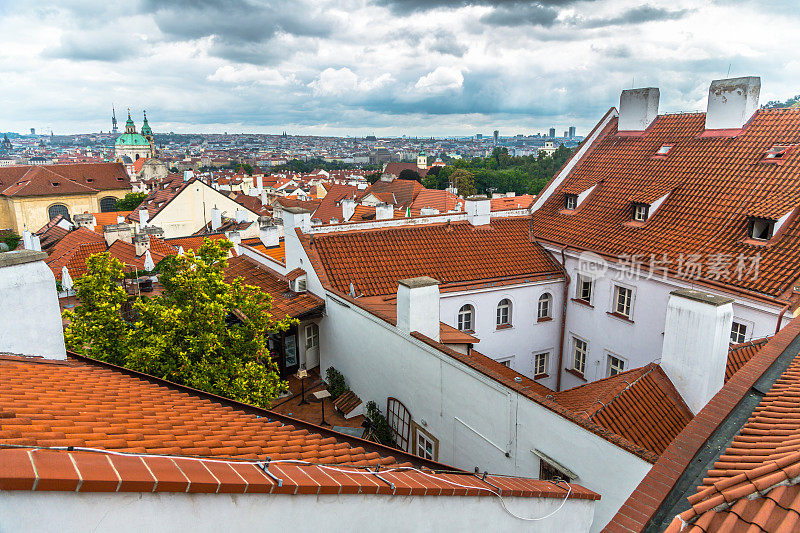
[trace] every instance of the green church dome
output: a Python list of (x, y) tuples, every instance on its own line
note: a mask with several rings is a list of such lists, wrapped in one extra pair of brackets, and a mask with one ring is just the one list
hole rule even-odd
[(149, 143), (147, 139), (141, 135), (137, 133), (126, 133), (121, 135), (116, 139), (115, 144), (117, 146), (149, 146)]

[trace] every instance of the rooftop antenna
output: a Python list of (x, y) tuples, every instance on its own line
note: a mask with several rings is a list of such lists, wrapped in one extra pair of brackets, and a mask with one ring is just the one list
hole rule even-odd
[(729, 65), (727, 73), (726, 78), (729, 78), (730, 74), (730, 70), (731, 70), (732, 63), (729, 63)]

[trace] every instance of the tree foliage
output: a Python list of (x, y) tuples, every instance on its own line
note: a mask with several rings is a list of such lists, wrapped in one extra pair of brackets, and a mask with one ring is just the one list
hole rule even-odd
[(551, 157), (541, 152), (536, 156), (510, 156), (506, 147), (496, 147), (491, 156), (484, 158), (474, 158), (470, 160), (457, 159), (433, 175), (429, 172), (422, 184), (427, 188), (446, 189), (453, 180), (452, 175), (459, 170), (469, 171), (474, 177), (475, 192), (481, 194), (514, 192), (518, 194), (537, 194), (573, 153), (573, 149), (561, 145)]
[(459, 168), (450, 174), (449, 180), (456, 188), (459, 195), (463, 197), (467, 197), (476, 194), (475, 177), (473, 173), (467, 170)]
[(118, 199), (116, 204), (115, 211), (132, 211), (136, 209), (142, 202), (147, 196), (145, 193), (127, 193), (124, 198)]
[(409, 180), (421, 181), (421, 177), (419, 173), (411, 169), (403, 169), (398, 176), (398, 179)]
[(165, 259), (159, 265), (164, 292), (160, 296), (139, 299), (132, 305), (136, 318), (129, 323), (122, 320), (121, 309), (128, 296), (117, 283), (123, 276), (121, 263), (106, 253), (93, 256), (87, 261), (88, 272), (74, 283), (81, 307), (64, 315), (70, 322), (65, 334), (69, 348), (93, 357), (185, 385), (244, 402), (265, 407), (285, 388), (267, 349), (267, 335), (289, 328), (294, 321), (288, 318), (276, 321), (271, 314), (271, 297), (255, 287), (244, 285), (239, 278), (228, 284), (224, 277), (227, 253), (232, 246), (230, 242), (206, 240), (197, 252), (187, 251), (184, 255)]
[(777, 101), (770, 101), (763, 105), (762, 104), (762, 108), (785, 108), (798, 106), (800, 103), (800, 95), (795, 95), (794, 97), (788, 98), (785, 102)]

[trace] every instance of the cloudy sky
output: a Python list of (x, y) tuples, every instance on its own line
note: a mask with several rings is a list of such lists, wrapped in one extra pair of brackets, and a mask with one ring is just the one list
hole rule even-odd
[(584, 134), (617, 99), (622, 88), (656, 86), (661, 89), (661, 112), (703, 110), (709, 82), (719, 77), (753, 75), (762, 76), (761, 100), (782, 99), (800, 93), (799, 14), (794, 1), (672, 0), (540, 0), (536, 2), (467, 0), (53, 0), (0, 0), (0, 131), (52, 130), (63, 133), (109, 130), (112, 102), (121, 116), (130, 107), (139, 123), (144, 108), (155, 131), (196, 132), (279, 132), (344, 135), (461, 135), (500, 129), (502, 134), (533, 133), (555, 126), (559, 132), (574, 124)]

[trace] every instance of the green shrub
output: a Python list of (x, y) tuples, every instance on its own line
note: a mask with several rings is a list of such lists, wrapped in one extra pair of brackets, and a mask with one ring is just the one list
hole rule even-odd
[(349, 390), (344, 377), (340, 372), (333, 367), (329, 367), (326, 372), (326, 378), (327, 388), (330, 393), (332, 398), (335, 399)]
[(366, 416), (370, 423), (370, 431), (373, 437), (380, 443), (387, 446), (396, 447), (396, 445), (392, 431), (387, 420), (374, 401), (370, 401), (365, 405)]

